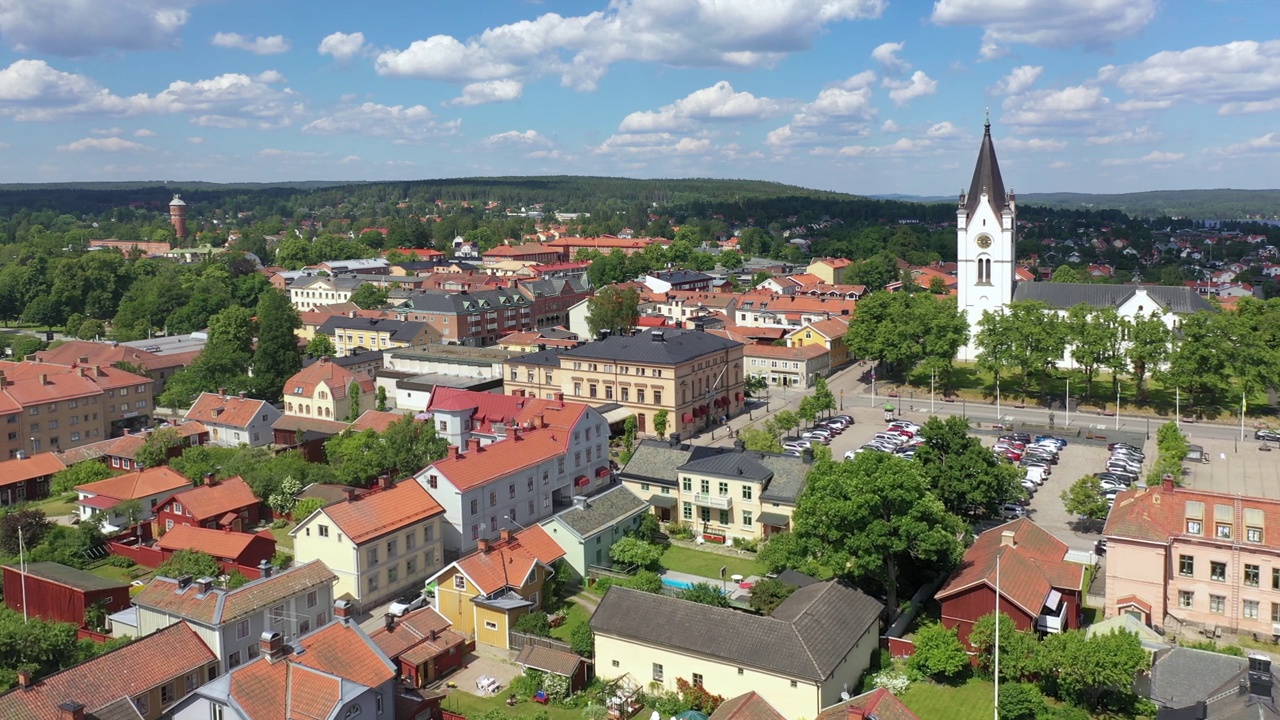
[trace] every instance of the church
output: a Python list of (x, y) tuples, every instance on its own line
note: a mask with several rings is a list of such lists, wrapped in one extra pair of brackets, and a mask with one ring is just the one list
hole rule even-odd
[(1190, 287), (1125, 284), (1018, 282), (1016, 278), (1017, 209), (1015, 195), (1006, 190), (997, 159), (989, 119), (985, 123), (983, 137), (969, 190), (960, 196), (957, 211), (957, 300), (970, 325), (970, 342), (961, 349), (957, 360), (975, 361), (977, 352), (973, 342), (984, 311), (1000, 311), (1012, 301), (1036, 300), (1063, 314), (1071, 307), (1083, 303), (1096, 308), (1115, 307), (1122, 318), (1131, 320), (1138, 315), (1149, 316), (1154, 312), (1172, 329), (1181, 315), (1215, 308)]

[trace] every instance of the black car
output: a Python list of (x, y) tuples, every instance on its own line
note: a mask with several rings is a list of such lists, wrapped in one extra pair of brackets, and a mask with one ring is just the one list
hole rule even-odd
[(1120, 442), (1114, 442), (1116, 443), (1111, 443), (1107, 446), (1109, 450), (1113, 450), (1120, 448), (1128, 449), (1134, 451), (1141, 452), (1141, 448), (1128, 443)]
[(1265, 429), (1260, 429), (1255, 432), (1255, 439), (1265, 441), (1280, 442), (1280, 431)]
[(1122, 482), (1128, 485), (1132, 484), (1134, 478), (1131, 475), (1111, 472), (1103, 472), (1101, 473), (1097, 473), (1093, 476), (1101, 480), (1112, 480)]
[(1017, 432), (1004, 435), (1003, 438), (1005, 438), (1028, 444), (1031, 442), (1031, 437), (1028, 433), (1022, 432)]

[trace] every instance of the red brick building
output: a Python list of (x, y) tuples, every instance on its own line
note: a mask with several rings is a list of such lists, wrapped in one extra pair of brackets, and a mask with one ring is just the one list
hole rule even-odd
[(975, 621), (995, 611), (998, 561), (1000, 574), (999, 580), (1000, 612), (1011, 617), (1019, 630), (1054, 633), (1079, 628), (1082, 587), (1085, 566), (1065, 560), (1068, 546), (1027, 519), (1022, 518), (984, 532), (967, 551), (961, 563), (934, 597), (941, 605), (941, 622), (945, 627), (957, 629), (961, 640), (966, 642)]
[(28, 615), (48, 621), (71, 623), (79, 627), (86, 625), (86, 612), (96, 604), (100, 604), (107, 615), (128, 608), (131, 604), (128, 583), (111, 580), (55, 562), (36, 562), (27, 564), (25, 573), (16, 565), (3, 565), (3, 576), (6, 607), (20, 614), (25, 609)]
[(239, 475), (222, 481), (212, 477), (206, 479), (206, 484), (177, 493), (161, 501), (156, 509), (156, 524), (167, 532), (178, 526), (191, 526), (215, 529), (227, 529), (237, 532), (245, 532), (256, 526), (261, 518), (261, 503), (247, 484)]
[(501, 245), (482, 253), (482, 264), (487, 267), (502, 261), (514, 260), (515, 261), (537, 263), (554, 263), (561, 260), (562, 254), (559, 248), (539, 243), (529, 243), (520, 245)]

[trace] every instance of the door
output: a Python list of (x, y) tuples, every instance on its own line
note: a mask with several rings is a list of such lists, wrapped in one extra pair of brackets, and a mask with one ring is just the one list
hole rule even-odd
[(637, 428), (638, 432), (646, 432), (646, 418), (645, 414), (641, 413), (637, 415)]

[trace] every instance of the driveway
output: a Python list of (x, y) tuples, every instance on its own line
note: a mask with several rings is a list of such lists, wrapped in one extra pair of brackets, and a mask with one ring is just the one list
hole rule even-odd
[(1053, 472), (1033, 497), (1027, 514), (1035, 523), (1069, 545), (1073, 550), (1092, 551), (1095, 543), (1101, 536), (1103, 521), (1081, 521), (1066, 510), (1060, 496), (1073, 483), (1081, 477), (1103, 471), (1109, 454), (1105, 447), (1072, 443), (1061, 451), (1059, 464), (1053, 467)]
[[(454, 682), (458, 688), (449, 690), (455, 692), (461, 691), (484, 697), (502, 694), (509, 687), (511, 680), (521, 674), (521, 669), (511, 661), (499, 657), (499, 653), (506, 655), (507, 651), (483, 648), (478, 648), (478, 650), (468, 655), (462, 668), (447, 677), (447, 681)], [(499, 690), (495, 693), (485, 693), (477, 688), (477, 680), (483, 676), (494, 678), (499, 682)], [(513, 658), (515, 653), (509, 653)]]

